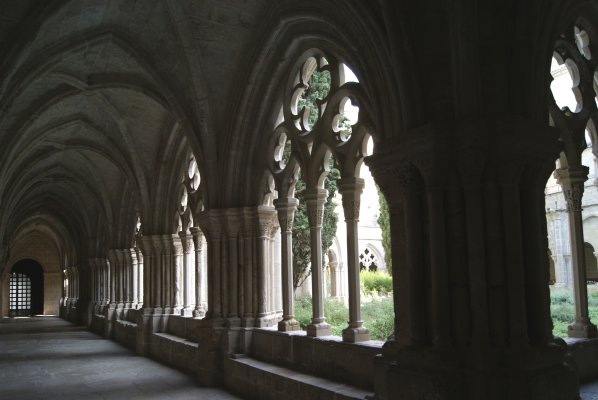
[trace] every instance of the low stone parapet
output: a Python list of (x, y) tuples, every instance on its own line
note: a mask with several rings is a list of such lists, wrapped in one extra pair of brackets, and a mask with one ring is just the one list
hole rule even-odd
[(294, 400), (314, 399), (327, 400), (361, 400), (373, 398), (374, 393), (356, 387), (307, 374), (300, 373), (296, 371), (250, 358), (231, 358), (224, 363), (227, 373), (225, 377), (226, 387), (230, 390), (246, 397), (267, 400), (277, 400), (281, 399)]
[(197, 374), (197, 365), (198, 343), (178, 336), (166, 333), (153, 333), (151, 339), (151, 344), (150, 348), (151, 356), (167, 364), (191, 374)]

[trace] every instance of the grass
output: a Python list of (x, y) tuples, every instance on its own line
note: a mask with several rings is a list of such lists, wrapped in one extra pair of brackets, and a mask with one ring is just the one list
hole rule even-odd
[[(567, 332), (568, 326), (574, 321), (574, 306), (572, 294), (572, 290), (568, 288), (551, 288), (551, 312), (553, 323), (553, 334), (556, 336), (567, 337)], [(588, 308), (591, 321), (595, 323), (598, 322), (598, 285), (594, 284), (590, 284), (588, 287)]]

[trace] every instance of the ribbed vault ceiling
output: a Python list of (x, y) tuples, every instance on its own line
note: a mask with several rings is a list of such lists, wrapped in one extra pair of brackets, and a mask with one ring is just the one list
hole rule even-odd
[[(77, 263), (76, 258), (101, 256), (109, 248), (131, 247), (138, 214), (145, 234), (173, 232), (179, 180), (192, 152), (201, 166), (216, 163), (216, 139), (209, 126), (216, 124), (208, 112), (212, 104), (226, 104), (226, 93), (236, 66), (234, 61), (260, 2), (250, 5), (240, 2), (217, 6), (212, 2), (117, 1), (0, 1), (0, 206), (0, 260), (9, 258), (11, 249), (20, 248), (39, 237), (61, 252), (71, 251), (69, 262)], [(203, 72), (204, 66), (214, 72), (207, 85)], [(217, 87), (217, 94), (210, 95), (210, 85)], [(204, 175), (202, 185), (210, 179)]]

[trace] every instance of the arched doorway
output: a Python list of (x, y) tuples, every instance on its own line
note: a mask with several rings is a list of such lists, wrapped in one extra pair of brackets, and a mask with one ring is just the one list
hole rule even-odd
[(9, 316), (31, 316), (39, 314), (43, 314), (43, 289), (43, 269), (40, 264), (32, 260), (21, 260), (13, 266), (9, 279)]

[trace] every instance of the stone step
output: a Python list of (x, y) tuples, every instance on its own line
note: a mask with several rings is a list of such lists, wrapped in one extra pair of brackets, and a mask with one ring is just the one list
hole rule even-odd
[(249, 398), (269, 400), (278, 400), (282, 399), (293, 400), (305, 400), (309, 399), (328, 400), (362, 400), (374, 398), (374, 393), (369, 391), (300, 372), (246, 357), (227, 359), (228, 366), (233, 370), (226, 374), (227, 386), (230, 390), (245, 394), (250, 394)]

